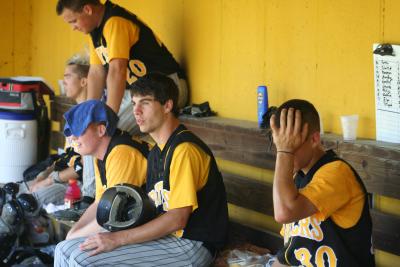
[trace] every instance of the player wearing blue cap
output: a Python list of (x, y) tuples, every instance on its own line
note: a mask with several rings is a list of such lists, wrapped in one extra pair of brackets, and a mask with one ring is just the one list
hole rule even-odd
[[(65, 121), (64, 134), (71, 139), (74, 147), (79, 154), (84, 155), (92, 155), (95, 159), (95, 164), (96, 190), (95, 201), (85, 212), (80, 219), (72, 228), (67, 235), (67, 239), (71, 239), (79, 237), (84, 237), (103, 230), (97, 223), (96, 218), (97, 205), (102, 195), (107, 188), (120, 183), (127, 183), (139, 186), (143, 185), (145, 181), (147, 162), (146, 158), (148, 151), (147, 144), (133, 139), (128, 133), (120, 131), (117, 127), (118, 118), (112, 109), (108, 107), (105, 103), (98, 100), (90, 100), (75, 106), (64, 114)], [(83, 242), (78, 239), (77, 242)], [(63, 243), (58, 245), (62, 247)]]

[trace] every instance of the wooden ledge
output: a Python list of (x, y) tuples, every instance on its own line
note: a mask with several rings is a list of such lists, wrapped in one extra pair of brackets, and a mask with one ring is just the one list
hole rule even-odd
[[(235, 131), (238, 133), (243, 133), (260, 135), (266, 138), (268, 130), (259, 128), (257, 122), (236, 119), (217, 117), (218, 116), (206, 117), (196, 117), (185, 115), (179, 117), (182, 122), (187, 125), (191, 124), (190, 125), (212, 129), (217, 129), (227, 131)], [(391, 150), (395, 152), (400, 153), (400, 144), (386, 142), (369, 139), (358, 139), (354, 141), (344, 141), (341, 135), (334, 134), (330, 133), (326, 133), (322, 135), (322, 139), (324, 143), (333, 144), (338, 144), (349, 146), (369, 146), (383, 149), (387, 150)]]

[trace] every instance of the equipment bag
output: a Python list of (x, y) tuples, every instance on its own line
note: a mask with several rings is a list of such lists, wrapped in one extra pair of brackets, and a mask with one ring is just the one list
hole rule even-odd
[(41, 79), (34, 77), (8, 77), (4, 78), (0, 78), (0, 111), (34, 114), (38, 124), (38, 161), (44, 160), (47, 157), (48, 153), (50, 125), (46, 104), (43, 98), (43, 95), (49, 95), (50, 99), (54, 99), (54, 93)]
[(30, 81), (28, 77), (20, 78), (17, 77), (13, 78), (0, 78), (0, 110), (19, 112), (31, 112), (37, 113), (37, 107), (44, 105), (43, 95), (47, 94), (52, 98), (54, 95), (53, 91), (42, 81), (38, 80), (37, 78), (33, 78)]

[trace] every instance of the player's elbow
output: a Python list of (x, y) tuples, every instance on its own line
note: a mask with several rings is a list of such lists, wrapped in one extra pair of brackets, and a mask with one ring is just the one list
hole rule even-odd
[(184, 229), (185, 228), (187, 224), (187, 220), (186, 219), (181, 217), (181, 218), (178, 219), (174, 222), (176, 222), (175, 225), (176, 230)]
[(180, 230), (185, 228), (188, 222), (191, 212), (191, 207), (185, 207), (183, 208), (182, 208), (171, 210), (168, 212), (172, 215), (172, 219), (171, 222), (173, 226), (172, 227), (174, 231)]
[(112, 59), (109, 65), (109, 72), (122, 74), (122, 75), (126, 74), (127, 70), (127, 62), (129, 62), (125, 59)]
[(285, 208), (280, 208), (282, 209), (275, 209), (274, 212), (274, 217), (275, 221), (281, 224), (291, 223), (292, 221), (292, 214), (289, 210)]

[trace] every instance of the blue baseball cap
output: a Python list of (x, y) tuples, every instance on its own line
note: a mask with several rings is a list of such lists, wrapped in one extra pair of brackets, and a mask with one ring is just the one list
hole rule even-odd
[(88, 100), (73, 107), (66, 112), (64, 116), (66, 122), (64, 128), (64, 135), (67, 137), (72, 135), (78, 137), (82, 135), (91, 123), (105, 123), (107, 135), (112, 136), (117, 128), (117, 124), (119, 119), (115, 112), (103, 102), (99, 100)]

